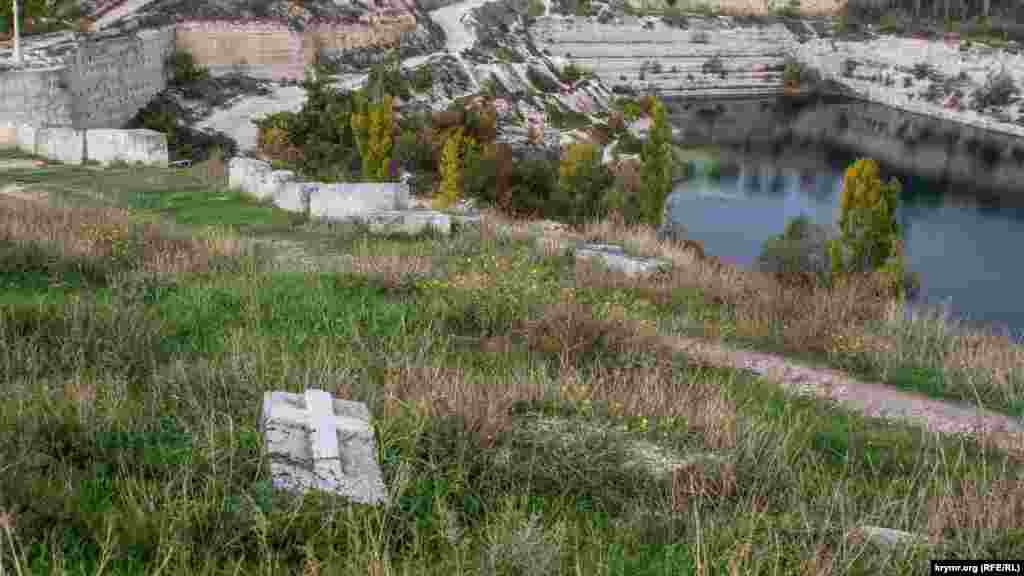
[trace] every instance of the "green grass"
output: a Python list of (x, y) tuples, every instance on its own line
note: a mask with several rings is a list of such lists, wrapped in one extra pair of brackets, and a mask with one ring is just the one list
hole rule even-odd
[[(714, 306), (697, 290), (679, 290), (668, 303), (656, 304), (628, 287), (581, 285), (564, 258), (538, 257), (527, 242), (505, 240), (470, 230), (452, 238), (380, 239), (351, 228), (306, 226), (292, 231), (247, 199), (224, 194), (260, 223), (252, 226), (213, 199), (173, 192), (172, 176), (146, 170), (134, 194), (125, 172), (103, 173), (93, 180), (70, 168), (36, 183), (74, 195), (83, 184), (135, 208), (200, 225), (226, 223), (241, 231), (271, 230), (317, 247), (330, 245), (366, 259), (435, 257), (436, 275), (398, 277), (270, 272), (261, 262), (178, 274), (121, 276), (108, 268), (86, 278), (60, 250), (49, 253), (27, 244), (5, 244), (0, 275), (24, 294), (59, 280), (75, 286), (76, 297), (36, 303), (3, 301), (0, 314), (0, 510), (13, 513), (10, 533), (0, 532), (0, 562), (8, 573), (57, 574), (235, 574), (730, 574), (792, 574), (816, 564), (819, 574), (918, 574), (932, 557), (1021, 557), (1024, 538), (1007, 503), (1018, 497), (1020, 463), (966, 440), (936, 437), (914, 428), (867, 420), (821, 402), (787, 396), (775, 385), (738, 371), (713, 369), (619, 335), (609, 311), (625, 309), (631, 318), (664, 321), (667, 314), (728, 320), (729, 310)], [(374, 508), (315, 493), (295, 500), (270, 487), (257, 420), (264, 391), (321, 388), (370, 406), (390, 502)], [(912, 549), (887, 552), (845, 537), (862, 523), (923, 532), (931, 519), (948, 544), (941, 552)], [(636, 464), (635, 443), (643, 441), (675, 456), (716, 453), (730, 463), (721, 470), (700, 466), (674, 478)], [(563, 289), (572, 287), (577, 314), (559, 315)], [(497, 353), (483, 344), (506, 339), (509, 348)]]

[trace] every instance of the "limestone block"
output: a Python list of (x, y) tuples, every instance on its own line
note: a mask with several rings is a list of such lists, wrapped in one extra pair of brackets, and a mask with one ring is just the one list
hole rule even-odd
[(309, 215), (309, 201), (311, 194), (318, 189), (319, 184), (315, 183), (289, 181), (285, 183), (274, 197), (274, 204), (281, 209), (305, 214)]
[(235, 157), (229, 163), (229, 187), (240, 189), (260, 199), (272, 198), (276, 199), (284, 194), (284, 186), (295, 179), (294, 173), (287, 171), (274, 171), (269, 163), (251, 158)]
[(167, 166), (168, 162), (168, 148), (166, 135), (160, 132), (146, 129), (126, 130), (102, 129), (91, 129), (86, 132), (85, 138), (87, 159), (97, 161), (103, 164), (107, 164), (114, 161), (121, 160), (131, 163), (140, 162), (150, 165)]
[(82, 164), (85, 159), (85, 131), (61, 127), (59, 128), (41, 128), (36, 133), (36, 154), (68, 164)]
[(409, 205), (409, 188), (407, 184), (393, 183), (333, 183), (331, 184), (319, 184), (315, 191), (310, 190), (309, 203), (309, 215), (315, 218), (342, 219), (379, 210), (406, 210)]

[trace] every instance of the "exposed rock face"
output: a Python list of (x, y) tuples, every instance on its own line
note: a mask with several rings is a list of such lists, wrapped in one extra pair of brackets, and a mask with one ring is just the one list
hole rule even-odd
[[(444, 32), (421, 7), (417, 6), (414, 12), (417, 24), (415, 29), (404, 31), (400, 34), (397, 45), (400, 49), (400, 58), (410, 58), (426, 55), (443, 50), (445, 42)], [(364, 71), (381, 62), (388, 56), (388, 51), (377, 45), (346, 49), (326, 49), (320, 53), (324, 63), (332, 66), (340, 73), (348, 73)]]

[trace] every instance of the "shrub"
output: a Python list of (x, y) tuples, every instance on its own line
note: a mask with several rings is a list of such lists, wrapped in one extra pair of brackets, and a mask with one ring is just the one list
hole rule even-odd
[(993, 73), (989, 75), (984, 86), (978, 89), (973, 95), (972, 106), (975, 110), (982, 110), (988, 107), (995, 106), (1004, 106), (1010, 103), (1012, 97), (1018, 93), (1019, 89), (1015, 84), (1011, 75), (1004, 68), (998, 73)]
[(830, 271), (828, 251), (828, 230), (824, 227), (813, 223), (805, 216), (800, 216), (789, 221), (781, 235), (768, 239), (763, 245), (758, 260), (758, 270), (774, 275), (784, 285), (812, 286), (826, 282)]
[(411, 83), (413, 89), (420, 93), (432, 91), (433, 86), (433, 69), (428, 65), (423, 65), (415, 70), (412, 74)]
[(613, 171), (614, 181), (612, 188), (605, 194), (605, 211), (630, 225), (639, 224), (642, 220), (641, 204), (640, 200), (643, 188), (640, 165), (638, 161), (624, 161), (616, 163)]
[(858, 62), (852, 59), (847, 58), (842, 61), (841, 66), (841, 75), (848, 78), (852, 77), (853, 73), (859, 64)]
[(483, 147), (470, 147), (466, 149), (463, 165), (463, 194), (467, 197), (477, 199), (488, 205), (495, 206), (505, 212), (513, 212), (510, 194), (511, 175), (513, 164), (510, 145), (503, 143), (499, 144), (493, 143)]
[(570, 63), (561, 69), (560, 74), (560, 80), (564, 83), (569, 84), (573, 84), (585, 76), (587, 71), (581, 67), (578, 66), (573, 63)]
[(171, 84), (180, 87), (184, 87), (209, 78), (210, 74), (208, 69), (198, 66), (195, 62), (194, 57), (189, 51), (179, 50), (173, 53), (170, 63), (172, 75)]
[(518, 216), (536, 217), (551, 214), (551, 200), (555, 196), (558, 183), (558, 175), (553, 163), (543, 159), (528, 158), (514, 164), (509, 174), (508, 204), (506, 210), (511, 214)]
[(664, 105), (656, 100), (652, 103), (654, 121), (641, 151), (643, 165), (641, 174), (643, 185), (641, 200), (641, 220), (655, 228), (661, 224), (666, 200), (671, 191), (673, 158), (671, 140), (671, 130), (667, 121)]
[(792, 57), (787, 57), (783, 69), (783, 81), (785, 86), (793, 88), (802, 87), (812, 87), (820, 81), (820, 73), (815, 69), (805, 65)]
[(628, 122), (633, 122), (640, 118), (642, 114), (642, 109), (639, 103), (631, 101), (625, 104), (622, 111), (624, 119)]
[(623, 113), (618, 111), (614, 111), (609, 116), (607, 125), (611, 135), (618, 136), (626, 130), (625, 117)]
[(540, 0), (529, 0), (527, 8), (527, 13), (530, 18), (538, 18), (544, 15), (545, 11), (545, 7), (544, 3)]
[(706, 74), (713, 74), (718, 75), (723, 78), (726, 76), (726, 72), (723, 60), (720, 56), (716, 55), (705, 61), (702, 65), (702, 72)]
[(601, 162), (601, 149), (593, 143), (586, 141), (572, 143), (563, 154), (559, 170), (558, 191), (554, 204), (560, 218), (571, 225), (578, 226), (603, 216), (603, 194), (612, 182), (611, 172)]
[(879, 31), (883, 33), (891, 33), (896, 34), (903, 33), (905, 29), (905, 25), (898, 12), (891, 10), (881, 16), (879, 23)]

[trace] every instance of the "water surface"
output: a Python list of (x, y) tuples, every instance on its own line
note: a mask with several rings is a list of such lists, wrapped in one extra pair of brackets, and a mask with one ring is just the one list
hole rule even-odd
[[(1017, 337), (1024, 333), (1024, 265), (1024, 210), (996, 200), (981, 200), (965, 187), (936, 183), (881, 166), (883, 181), (897, 175), (902, 185), (899, 214), (908, 266), (919, 275), (923, 287), (915, 305), (941, 305), (956, 317), (1009, 330)], [(722, 156), (722, 176), (709, 176), (708, 162), (693, 161), (694, 176), (676, 186), (669, 202), (671, 219), (686, 226), (689, 237), (702, 241), (707, 253), (743, 266), (753, 266), (765, 239), (781, 233), (787, 220), (805, 214), (814, 222), (835, 226), (844, 169), (856, 158), (833, 154), (818, 161), (816, 166), (807, 166), (806, 155), (798, 162), (759, 159), (731, 154)]]

